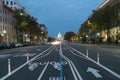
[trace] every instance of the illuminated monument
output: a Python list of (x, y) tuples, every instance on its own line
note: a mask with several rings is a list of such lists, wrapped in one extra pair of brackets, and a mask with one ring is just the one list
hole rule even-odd
[(62, 40), (62, 36), (60, 32), (59, 31), (57, 38), (58, 40)]

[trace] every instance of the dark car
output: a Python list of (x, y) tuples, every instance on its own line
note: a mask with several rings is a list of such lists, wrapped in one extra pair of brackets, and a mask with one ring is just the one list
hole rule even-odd
[(30, 46), (31, 45), (30, 42), (23, 42), (23, 44), (22, 42), (23, 46)]
[(10, 49), (11, 48), (15, 48), (15, 43), (13, 42), (9, 42), (6, 47), (6, 48)]
[(4, 49), (5, 48), (5, 44), (1, 43), (0, 44), (0, 49)]

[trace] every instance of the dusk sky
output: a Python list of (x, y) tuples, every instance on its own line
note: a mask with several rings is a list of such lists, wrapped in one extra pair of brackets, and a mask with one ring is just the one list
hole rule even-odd
[(45, 24), (48, 29), (48, 35), (52, 37), (57, 37), (57, 35), (60, 31), (64, 37), (64, 34), (69, 31), (73, 31), (73, 32), (77, 33), (79, 29), (81, 24), (92, 14), (92, 10), (96, 10), (100, 4), (101, 4), (106, 0), (19, 0), (20, 3), (21, 1), (21, 3), (31, 15), (38, 19), (38, 22), (44, 24)]

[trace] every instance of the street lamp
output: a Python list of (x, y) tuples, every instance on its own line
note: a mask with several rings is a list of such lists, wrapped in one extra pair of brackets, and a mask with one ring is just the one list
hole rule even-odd
[(6, 30), (3, 31), (4, 36), (4, 40), (6, 43)]
[(97, 41), (99, 45), (100, 39), (100, 33), (95, 34), (97, 35)]
[(88, 21), (86, 22), (90, 25), (91, 24), (90, 21)]
[(27, 38), (27, 34), (25, 34), (25, 43), (27, 41), (26, 38)]
[(20, 13), (21, 17), (23, 14), (24, 13)]
[(6, 34), (6, 30), (4, 30), (3, 33)]
[(88, 44), (88, 37), (90, 36), (86, 35), (87, 41), (86, 41)]
[(34, 37), (36, 41), (37, 37), (37, 36)]
[(98, 38), (100, 35), (100, 33), (97, 33)]
[(98, 47), (97, 52), (98, 50), (97, 55), (97, 61), (99, 65), (99, 60), (100, 56), (99, 58), (100, 54), (99, 55), (100, 48), (100, 44), (99, 46), (100, 40), (100, 33), (97, 33), (98, 41)]

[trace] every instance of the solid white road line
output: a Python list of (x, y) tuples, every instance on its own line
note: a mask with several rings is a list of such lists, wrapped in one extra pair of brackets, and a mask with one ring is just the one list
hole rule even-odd
[(73, 63), (70, 59), (63, 55), (61, 56), (69, 63), (70, 63), (71, 66), (72, 64), (72, 69), (74, 70), (73, 75), (77, 74), (77, 75), (79, 79), (76, 79), (74, 75), (75, 80), (83, 80), (81, 76)]
[(54, 46), (48, 53), (37, 58), (34, 60), (37, 60), (50, 54), (55, 48)]
[(75, 54), (68, 46), (67, 48), (72, 54), (73, 52), (73, 55), (75, 55), (84, 59), (88, 59), (87, 60), (89, 59), (84, 56), (81, 56), (77, 54)]
[(48, 66), (49, 62), (48, 62), (41, 73), (37, 80), (41, 80), (42, 77), (44, 73)]
[[(97, 62), (91, 58), (89, 56), (88, 59), (89, 60), (96, 64), (110, 73), (120, 79), (120, 75), (116, 73), (110, 69), (106, 67), (101, 64), (97, 64), (99, 63)], [(75, 49), (69, 46), (67, 47), (69, 47), (73, 50), (77, 52), (81, 55), (87, 58), (86, 54), (85, 56), (84, 53), (82, 53)]]
[[(77, 70), (75, 66), (71, 60), (65, 56), (64, 56), (62, 52), (62, 48), (60, 44), (60, 54), (68, 63), (70, 67), (73, 74), (75, 80), (83, 80), (81, 76)], [(76, 77), (78, 76), (78, 78)], [(77, 73), (77, 76), (76, 75)]]
[(73, 75), (75, 80), (78, 80), (76, 75), (74, 71), (70, 62), (63, 56), (62, 56), (68, 63), (72, 72)]

